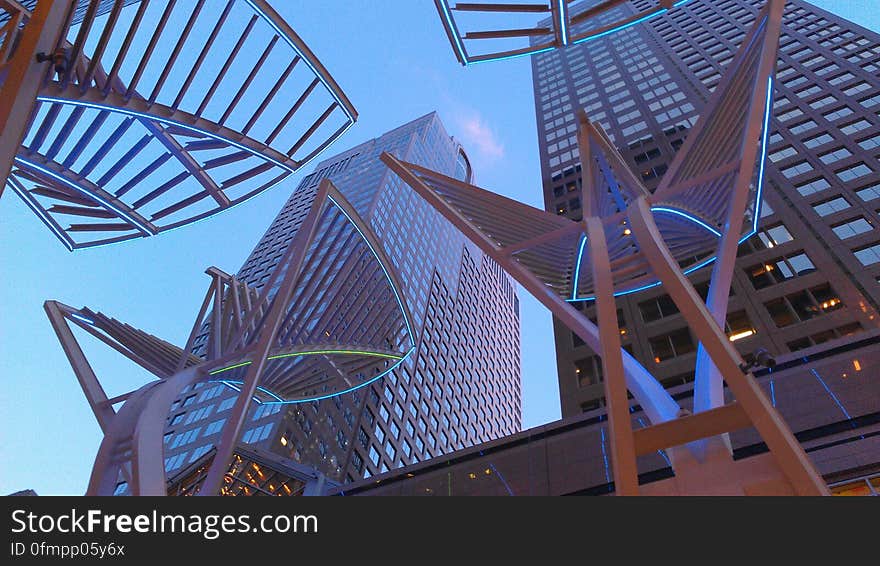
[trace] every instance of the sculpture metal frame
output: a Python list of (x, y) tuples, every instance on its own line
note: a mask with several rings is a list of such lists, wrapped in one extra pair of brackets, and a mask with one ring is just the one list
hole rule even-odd
[[(235, 402), (226, 419), (216, 453), (200, 493), (206, 496), (218, 493), (241, 433), (252, 400), (271, 404), (281, 398), (262, 388), (274, 375), (281, 374), (290, 382), (288, 361), (309, 355), (320, 361), (335, 355), (334, 363), (325, 363), (328, 379), (337, 384), (336, 390), (324, 391), (301, 372), (300, 386), (309, 388), (306, 395), (286, 403), (305, 402), (341, 394), (369, 385), (401, 365), (416, 349), (411, 327), (412, 316), (402, 295), (402, 284), (376, 237), (330, 180), (322, 180), (312, 205), (276, 269), (259, 292), (214, 267), (206, 271), (213, 278), (183, 349), (91, 310), (73, 308), (54, 301), (45, 302), (45, 310), (104, 435), (91, 476), (87, 495), (112, 495), (121, 474), (134, 495), (163, 495), (167, 479), (163, 466), (163, 436), (172, 401), (188, 387), (200, 382), (223, 382), (217, 375), (234, 368), (244, 372)], [(377, 276), (359, 281), (365, 291), (363, 300), (376, 299), (375, 293), (387, 284), (397, 300), (374, 310), (376, 320), (363, 331), (369, 342), (341, 344), (314, 338), (296, 339), (292, 345), (282, 334), (301, 318), (296, 306), (296, 290), (313, 282), (302, 278), (307, 268), (320, 259), (307, 258), (312, 250), (323, 245), (315, 239), (328, 213), (341, 215), (368, 248), (361, 255), (371, 254), (378, 266), (373, 271)], [(70, 324), (84, 330), (156, 376), (157, 380), (124, 394), (109, 399), (72, 332)], [(388, 336), (401, 336), (397, 350), (374, 343)], [(192, 352), (198, 350), (197, 337), (207, 329), (208, 333), (199, 357)], [(351, 375), (360, 372), (365, 376), (358, 382), (352, 383)], [(339, 362), (340, 357), (354, 362), (349, 366)], [(272, 388), (283, 387), (274, 380)], [(123, 402), (118, 412), (113, 407)]]
[[(570, 5), (573, 0), (548, 0), (542, 3), (528, 3), (470, 2), (451, 5), (448, 0), (433, 0), (457, 59), (464, 66), (477, 63), (503, 60), (542, 53), (600, 38), (652, 19), (684, 4), (690, 0), (659, 0), (656, 6), (644, 9), (618, 21), (577, 33), (572, 33), (572, 27), (625, 4), (628, 0), (605, 0), (590, 8), (574, 15), (570, 13)], [(481, 13), (505, 16), (524, 14), (539, 14), (548, 18), (546, 24), (520, 29), (497, 29), (460, 32), (456, 12), (465, 13)], [(473, 55), (468, 52), (467, 43), (512, 38), (535, 38), (539, 38), (537, 43), (524, 48), (506, 49)]]
[[(638, 486), (636, 456), (669, 447), (676, 478), (661, 488), (677, 493), (743, 493), (764, 491), (808, 495), (829, 494), (826, 486), (793, 434), (759, 387), (722, 329), (740, 235), (758, 222), (763, 169), (763, 153), (766, 149), (772, 88), (784, 0), (768, 0), (657, 190), (652, 194), (634, 176), (602, 130), (581, 115), (578, 136), (581, 159), (584, 220), (578, 222), (534, 208), (401, 160), (387, 153), (380, 157), (393, 171), (552, 312), (602, 358), (616, 494), (629, 495), (652, 492)], [(662, 283), (700, 343), (693, 415), (683, 411), (650, 373), (621, 347), (614, 290), (637, 290), (654, 281)], [(726, 433), (753, 425), (769, 447), (770, 455), (748, 464), (732, 461)], [(707, 304), (701, 299), (679, 264), (702, 250), (711, 253), (713, 246), (716, 256)], [(598, 317), (598, 326), (577, 311), (567, 299), (592, 290)], [(626, 389), (649, 417), (652, 426), (633, 431)], [(692, 238), (707, 229), (720, 237), (720, 242)], [(736, 400), (725, 404), (724, 381)], [(583, 264), (589, 264), (589, 274), (581, 273)], [(756, 203), (749, 213), (750, 195)]]
[[(303, 167), (344, 134), (357, 121), (357, 112), (341, 88), (295, 31), (263, 0), (225, 0), (222, 11), (205, 9), (205, 0), (184, 4), (169, 0), (159, 3), (106, 0), (41, 2), (33, 13), (17, 3), (5, 0), (0, 6), (13, 15), (5, 26), (0, 47), (0, 125), (4, 126), (0, 154), (0, 184), (9, 186), (70, 251), (159, 234), (209, 217), (267, 190)], [(154, 30), (147, 30), (140, 24), (148, 13), (159, 17)], [(229, 68), (246, 65), (240, 73), (228, 73)]]

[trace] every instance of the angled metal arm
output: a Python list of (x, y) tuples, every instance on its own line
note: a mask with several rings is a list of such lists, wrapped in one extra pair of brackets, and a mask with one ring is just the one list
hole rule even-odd
[(108, 402), (108, 398), (97, 377), (65, 320), (61, 306), (57, 301), (45, 301), (44, 309), (68, 359), (86, 398), (102, 431), (106, 433), (116, 413)]
[(319, 187), (315, 200), (322, 205), (312, 207), (296, 234), (276, 272), (283, 271), (282, 266), (287, 266), (284, 279), (274, 298), (268, 314), (264, 320), (259, 339), (254, 349), (254, 359), (249, 367), (239, 394), (224, 427), (221, 439), (217, 447), (217, 451), (199, 495), (218, 495), (222, 480), (231, 459), (252, 399), (267, 360), (268, 353), (273, 344), (290, 297), (296, 288), (305, 255), (317, 229), (318, 222), (324, 209), (330, 183), (325, 179)]
[[(761, 58), (756, 79), (750, 94), (746, 128), (739, 153), (741, 165), (733, 189), (733, 196), (717, 254), (717, 260), (713, 268), (707, 300), (707, 306), (717, 324), (723, 329), (726, 319), (729, 296), (740, 238), (740, 227), (748, 206), (749, 189), (758, 155), (758, 147), (765, 153), (769, 132), (769, 121), (772, 110), (773, 71), (776, 65), (778, 39), (781, 27), (781, 20), (785, 2), (781, 0), (770, 0), (766, 6), (767, 26), (761, 47)], [(710, 357), (705, 345), (701, 342), (698, 347), (694, 391), (694, 413), (712, 409), (724, 405), (722, 375)], [(760, 175), (757, 181), (759, 192), (764, 179)], [(756, 217), (761, 203), (757, 201), (754, 213)], [(763, 134), (762, 144), (755, 143)], [(758, 18), (765, 15), (763, 9)]]
[(638, 495), (638, 473), (632, 425), (629, 408), (616, 306), (613, 295), (613, 283), (603, 222), (597, 217), (587, 217), (585, 221), (592, 260), (591, 264), (596, 288), (596, 308), (598, 318), (606, 403), (613, 459), (613, 473), (616, 493), (620, 495)]
[(646, 257), (697, 338), (703, 343), (734, 395), (777, 460), (779, 465), (797, 492), (802, 495), (821, 495), (829, 493), (827, 487), (801, 446), (779, 414), (772, 406), (752, 376), (744, 374), (740, 368), (742, 358), (715, 321), (691, 283), (683, 273), (667, 248), (653, 219), (647, 198), (642, 197), (630, 206), (630, 219), (633, 231)]
[[(527, 290), (596, 352), (602, 352), (599, 328), (526, 268), (490, 240), (430, 188), (402, 162), (389, 153), (383, 153), (380, 158), (387, 165), (436, 210), (460, 230), (487, 255), (495, 261), (520, 283)], [(651, 421), (657, 423), (676, 418), (680, 411), (680, 407), (669, 394), (638, 361), (624, 350), (622, 354), (627, 387), (645, 411)]]

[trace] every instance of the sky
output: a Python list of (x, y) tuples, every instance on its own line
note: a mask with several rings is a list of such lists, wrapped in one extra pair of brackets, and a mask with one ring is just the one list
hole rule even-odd
[[(42, 495), (84, 493), (101, 433), (41, 305), (49, 298), (77, 307), (88, 306), (177, 344), (184, 344), (210, 279), (203, 272), (212, 265), (232, 274), (237, 271), (299, 181), (312, 170), (311, 165), (265, 193), (211, 219), (158, 236), (69, 253), (10, 190), (0, 198), (0, 366), (6, 386), (0, 391), (0, 453), (6, 465), (0, 468), (0, 495), (31, 487)], [(326, 66), (358, 110), (359, 121), (321, 157), (334, 155), (436, 109), (448, 132), (461, 141), (470, 156), (478, 185), (542, 209), (543, 205), (530, 65), (526, 58), (462, 68), (455, 58), (431, 0), (328, 0), (319, 2), (269, 0)], [(551, 318), (548, 312), (521, 289), (523, 429), (560, 419)], [(120, 356), (86, 338), (80, 342), (111, 397), (142, 385), (150, 376)], [(817, 0), (813, 3), (876, 30), (880, 29), (880, 13), (874, 0)]]

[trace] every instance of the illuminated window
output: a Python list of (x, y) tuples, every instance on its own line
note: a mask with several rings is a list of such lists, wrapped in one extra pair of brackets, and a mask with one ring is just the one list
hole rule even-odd
[(577, 381), (579, 387), (585, 387), (596, 384), (601, 382), (603, 378), (603, 370), (601, 360), (598, 356), (592, 356), (575, 361), (575, 369)]
[(740, 310), (727, 314), (725, 330), (730, 340), (735, 341), (746, 338), (755, 334), (755, 330), (745, 310)]
[(844, 303), (828, 283), (787, 295), (764, 303), (764, 305), (777, 327), (781, 328), (844, 308)]
[(777, 225), (765, 228), (761, 230), (754, 236), (750, 239), (750, 243), (757, 249), (773, 248), (793, 240), (791, 234), (783, 224), (777, 224)]
[(815, 267), (807, 255), (802, 252), (788, 257), (778, 257), (768, 261), (753, 265), (744, 270), (749, 277), (752, 284), (756, 289), (761, 289), (793, 278), (814, 271)]
[(669, 359), (691, 353), (695, 351), (696, 347), (687, 328), (684, 328), (665, 335), (649, 339), (649, 343), (654, 356), (655, 363), (660, 363)]

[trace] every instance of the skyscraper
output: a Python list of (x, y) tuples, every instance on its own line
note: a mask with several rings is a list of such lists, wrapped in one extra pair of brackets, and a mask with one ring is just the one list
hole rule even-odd
[[(790, 0), (784, 16), (761, 219), (757, 233), (741, 244), (727, 319), (727, 334), (745, 356), (763, 347), (776, 356), (790, 357), (795, 352), (813, 354), (859, 340), (878, 328), (877, 309), (880, 304), (880, 238), (876, 200), (880, 195), (880, 169), (877, 165), (880, 130), (877, 108), (880, 103), (880, 35), (798, 0)], [(577, 219), (581, 216), (575, 110), (583, 108), (591, 120), (599, 122), (649, 189), (655, 189), (764, 1), (757, 0), (688, 1), (667, 14), (581, 44), (532, 56), (532, 66), (545, 204), (546, 210)], [(692, 381), (697, 345), (677, 308), (660, 287), (619, 298), (618, 313), (624, 346), (668, 387)], [(563, 417), (597, 408), (602, 405), (601, 359), (562, 324), (554, 322)], [(577, 25), (598, 27), (617, 21), (652, 4), (649, 0), (634, 0)], [(699, 292), (706, 293), (711, 269), (702, 269), (691, 276)], [(598, 3), (587, 1), (569, 7), (573, 15)], [(576, 302), (586, 316), (595, 317), (590, 301)], [(878, 349), (875, 338), (860, 347)]]
[[(503, 272), (383, 166), (378, 157), (384, 150), (467, 181), (474, 176), (463, 148), (447, 134), (437, 114), (431, 113), (320, 163), (315, 170), (300, 183), (238, 273), (238, 279), (259, 291), (268, 281), (304, 219), (323, 179), (329, 178), (373, 230), (399, 273), (411, 314), (416, 349), (399, 368), (369, 386), (336, 397), (291, 405), (266, 404), (254, 407), (242, 434), (242, 442), (311, 466), (336, 481), (351, 481), (519, 431), (521, 420), (518, 300), (512, 283)], [(211, 452), (236, 394), (223, 384), (203, 383), (176, 399), (168, 421), (165, 447), (166, 469), (171, 476)], [(196, 343), (196, 353), (204, 344), (204, 335)]]

